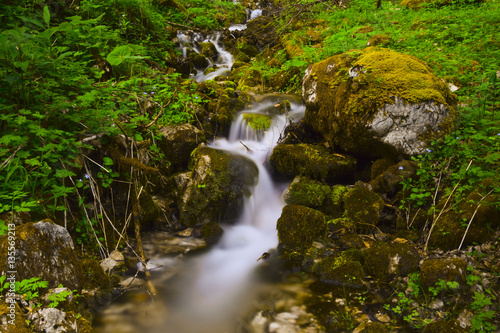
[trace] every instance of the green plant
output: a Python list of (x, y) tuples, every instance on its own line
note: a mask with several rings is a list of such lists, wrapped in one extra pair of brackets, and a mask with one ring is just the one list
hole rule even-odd
[(473, 311), (474, 315), (471, 320), (472, 328), (471, 332), (492, 332), (497, 330), (497, 326), (490, 322), (497, 316), (497, 312), (491, 309), (492, 302), (495, 298), (489, 289), (484, 292), (486, 293), (474, 291), (473, 301), (470, 305), (470, 309)]
[[(73, 296), (77, 297), (76, 290), (70, 291), (72, 290), (64, 290), (56, 294), (55, 292), (54, 292), (48, 295), (48, 299), (50, 302), (48, 306), (54, 308), (56, 308), (59, 304), (68, 300), (68, 297)], [(57, 288), (61, 288), (64, 287), (60, 284)]]
[[(15, 281), (13, 290), (15, 293), (20, 295), (27, 301), (34, 299), (39, 297), (39, 289), (45, 289), (48, 285), (48, 281), (39, 281), (41, 280), (40, 276), (28, 279), (24, 279), (21, 281)], [(7, 280), (7, 276), (3, 275), (0, 278), (0, 295), (6, 290), (12, 290), (10, 281), (4, 282)]]

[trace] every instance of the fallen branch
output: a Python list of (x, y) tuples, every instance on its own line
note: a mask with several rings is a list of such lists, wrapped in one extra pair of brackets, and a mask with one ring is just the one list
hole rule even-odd
[(482, 197), (478, 204), (468, 224), (465, 232), (460, 244), (458, 248), (458, 250), (460, 250), (462, 246), (467, 234), (469, 229), (476, 214), (481, 206), (481, 202), (492, 193), (494, 189), (492, 189), (492, 190)]

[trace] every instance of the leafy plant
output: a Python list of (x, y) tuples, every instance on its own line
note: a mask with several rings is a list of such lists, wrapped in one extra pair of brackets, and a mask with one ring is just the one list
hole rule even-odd
[[(76, 290), (70, 291), (72, 290), (63, 290), (62, 292), (56, 293), (54, 292), (48, 295), (48, 299), (50, 302), (48, 306), (52, 308), (56, 308), (61, 303), (67, 301), (70, 296), (79, 296), (76, 294)], [(60, 284), (57, 288), (61, 288), (64, 287)]]

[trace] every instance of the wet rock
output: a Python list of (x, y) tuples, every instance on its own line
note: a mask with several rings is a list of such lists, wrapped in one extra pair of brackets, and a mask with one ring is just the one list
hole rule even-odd
[(352, 51), (332, 57), (308, 67), (305, 73), (302, 90), (303, 97), (306, 105), (306, 114), (305, 119), (314, 129), (325, 137), (331, 146), (337, 145), (348, 152), (375, 157), (407, 155), (413, 155), (425, 152), (425, 139), (448, 133), (451, 129), (457, 100), (444, 81), (436, 77), (425, 63), (414, 57), (382, 48), (369, 47), (361, 51)]
[(191, 174), (182, 182), (176, 182), (183, 185), (178, 190), (178, 205), (180, 212), (181, 222), (188, 226), (202, 225), (209, 222), (226, 223), (232, 224), (242, 211), (245, 197), (250, 196), (252, 187), (256, 184), (258, 176), (258, 168), (251, 160), (246, 157), (206, 147), (196, 149), (191, 161)]
[(431, 286), (433, 286), (440, 280), (457, 282), (462, 286), (465, 282), (465, 275), (467, 264), (464, 259), (456, 258), (440, 258), (436, 259), (427, 259), (423, 261), (420, 267), (421, 275), (421, 280), (422, 286), (426, 289)]
[(125, 264), (125, 258), (122, 253), (116, 250), (109, 255), (109, 257), (101, 261), (100, 264), (103, 269), (105, 273), (111, 274), (116, 272), (124, 268)]
[(361, 232), (373, 232), (373, 226), (376, 226), (379, 222), (382, 210), (384, 206), (384, 202), (381, 197), (364, 186), (360, 185), (356, 185), (346, 193), (344, 199), (345, 215), (356, 224), (356, 229)]
[(262, 75), (260, 71), (252, 68), (251, 68), (244, 72), (244, 73), (238, 83), (238, 89), (243, 90), (248, 90), (248, 88), (257, 88), (252, 90), (261, 91), (262, 89)]
[(20, 281), (34, 277), (40, 277), (42, 281), (49, 281), (49, 287), (56, 287), (61, 284), (72, 289), (79, 289), (82, 285), (82, 268), (75, 251), (71, 237), (67, 230), (63, 227), (55, 224), (51, 221), (47, 219), (36, 223), (26, 223), (16, 228), (16, 257), (15, 264), (9, 265), (8, 254), (9, 243), (7, 235), (0, 237), (0, 262), (2, 263), (0, 275), (6, 275), (8, 271), (17, 270), (16, 280)]
[(297, 176), (289, 186), (283, 196), (286, 203), (289, 204), (295, 204), (317, 209), (321, 210), (324, 203), (330, 193), (330, 187), (323, 183), (309, 179), (306, 177)]
[(363, 267), (366, 274), (385, 280), (395, 277), (404, 277), (411, 273), (418, 271), (420, 257), (417, 248), (413, 245), (406, 243), (387, 243), (377, 242), (365, 251), (365, 262)]
[(307, 207), (296, 205), (288, 205), (284, 207), (281, 215), (277, 222), (278, 240), (279, 238), (280, 245), (287, 249), (300, 251), (306, 249), (311, 246), (314, 241), (326, 236), (326, 223), (324, 215), (318, 211)]
[(334, 154), (330, 153), (325, 147), (316, 145), (304, 144), (280, 144), (274, 148), (270, 160), (270, 164), (275, 172), (286, 177), (291, 178), (299, 175), (303, 175), (313, 179), (330, 182), (341, 181), (350, 178), (353, 173), (357, 163), (354, 158), (346, 155)]
[(181, 125), (164, 127), (160, 129), (158, 134), (161, 138), (158, 144), (161, 151), (165, 156), (166, 160), (170, 162), (174, 171), (186, 170), (187, 168), (191, 152), (201, 143), (205, 143), (206, 141), (205, 137), (202, 131), (190, 124), (183, 124)]

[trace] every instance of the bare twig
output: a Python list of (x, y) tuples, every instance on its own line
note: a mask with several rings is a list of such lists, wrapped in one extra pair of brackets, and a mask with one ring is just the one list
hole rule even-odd
[(493, 189), (480, 199), (478, 205), (475, 210), (468, 224), (465, 232), (460, 244), (458, 248), (458, 250), (460, 250), (462, 246), (467, 234), (469, 229), (476, 214), (481, 206), (481, 202), (487, 197), (495, 190)]

